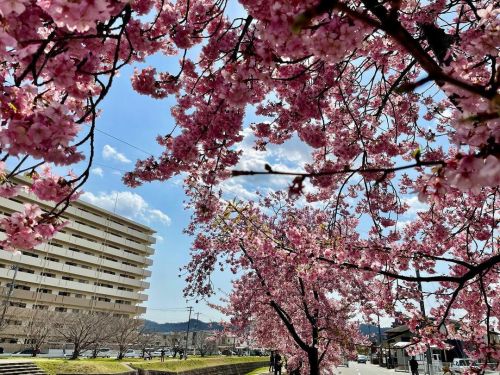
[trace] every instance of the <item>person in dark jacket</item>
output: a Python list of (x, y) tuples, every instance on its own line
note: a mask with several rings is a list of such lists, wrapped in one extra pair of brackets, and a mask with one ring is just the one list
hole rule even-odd
[(419, 375), (418, 370), (418, 366), (419, 368), (418, 362), (415, 358), (414, 355), (409, 362), (410, 367), (412, 375)]
[(280, 356), (279, 352), (276, 352), (274, 362), (274, 375), (281, 375), (282, 373), (282, 366), (283, 364), (281, 354)]
[(267, 372), (272, 372), (274, 371), (275, 357), (275, 352), (273, 351), (271, 351), (269, 365), (269, 371)]

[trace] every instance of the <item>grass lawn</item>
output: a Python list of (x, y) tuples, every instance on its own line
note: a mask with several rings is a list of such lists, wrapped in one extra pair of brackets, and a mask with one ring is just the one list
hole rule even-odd
[(131, 363), (131, 367), (154, 370), (165, 370), (177, 372), (198, 368), (241, 363), (267, 361), (267, 357), (230, 357), (219, 356), (215, 357), (207, 357), (203, 358), (199, 357), (191, 357), (186, 360), (182, 360), (170, 358), (165, 360), (162, 364), (159, 360), (136, 362)]
[(46, 371), (49, 375), (53, 375), (63, 373), (69, 374), (74, 373), (87, 374), (110, 373), (117, 373), (124, 372), (128, 370), (122, 363), (114, 359), (82, 359), (76, 360), (54, 359), (36, 359), (34, 362), (41, 368)]
[(255, 370), (245, 375), (259, 375), (264, 373), (268, 373), (269, 367), (270, 366), (265, 366), (267, 367), (262, 367)]

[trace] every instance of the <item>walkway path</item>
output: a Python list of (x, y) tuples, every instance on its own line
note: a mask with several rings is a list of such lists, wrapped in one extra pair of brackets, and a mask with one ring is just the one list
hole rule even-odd
[(396, 373), (394, 369), (389, 369), (368, 363), (364, 364), (356, 363), (358, 362), (349, 362), (349, 367), (338, 367), (334, 370), (336, 375), (392, 375), (399, 374), (408, 375), (408, 373), (402, 372)]

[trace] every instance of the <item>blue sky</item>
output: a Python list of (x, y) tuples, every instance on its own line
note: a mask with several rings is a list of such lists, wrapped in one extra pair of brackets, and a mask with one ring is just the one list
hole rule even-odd
[[(190, 213), (183, 208), (185, 198), (180, 176), (168, 182), (146, 184), (138, 188), (130, 189), (123, 184), (121, 179), (124, 171), (132, 170), (136, 160), (161, 153), (161, 149), (155, 141), (156, 135), (168, 133), (175, 124), (169, 113), (175, 99), (157, 100), (137, 94), (131, 87), (130, 78), (134, 67), (127, 67), (121, 71), (107, 97), (100, 107), (103, 111), (97, 122), (95, 149), (95, 158), (90, 178), (84, 188), (84, 199), (101, 207), (112, 211), (117, 197), (116, 212), (149, 226), (157, 231), (156, 251), (153, 260), (151, 286), (147, 293), (149, 297), (146, 318), (160, 322), (187, 320), (187, 307), (192, 305), (203, 321), (220, 320), (222, 316), (203, 302), (185, 301), (182, 294), (185, 284), (183, 278), (178, 277), (179, 269), (189, 261), (190, 237), (184, 234), (183, 230), (189, 222)], [(285, 147), (273, 148), (266, 154), (252, 150), (252, 137), (248, 135), (242, 145), (246, 155), (239, 165), (243, 168), (264, 170), (264, 164), (271, 161), (276, 168), (297, 170), (308, 158), (308, 147), (295, 140), (289, 141)], [(257, 189), (279, 189), (288, 185), (290, 178), (269, 178), (264, 176), (250, 179), (242, 177), (230, 180), (224, 184), (225, 195), (251, 199)], [(178, 67), (177, 59), (154, 56), (148, 62), (161, 70), (175, 72)], [(230, 291), (232, 274), (216, 274), (213, 280), (221, 296)], [(246, 122), (256, 119), (250, 112)]]
[[(180, 309), (192, 304), (203, 320), (219, 320), (221, 315), (202, 304), (186, 303), (182, 295), (184, 283), (178, 276), (179, 270), (189, 259), (190, 238), (183, 234), (182, 230), (189, 223), (189, 214), (183, 208), (184, 193), (179, 179), (161, 183), (152, 183), (133, 189), (126, 187), (121, 180), (124, 171), (132, 170), (136, 160), (147, 157), (149, 153), (157, 155), (161, 150), (154, 140), (157, 135), (166, 133), (174, 126), (170, 114), (170, 108), (173, 103), (173, 99), (157, 100), (139, 95), (132, 90), (130, 80), (133, 69), (127, 66), (116, 80), (111, 91), (101, 106), (103, 112), (97, 123), (95, 150), (95, 161), (90, 178), (84, 188), (84, 199), (106, 209), (113, 210), (116, 196), (117, 198), (116, 212), (149, 226), (158, 232), (153, 259), (151, 286), (147, 293), (149, 297), (146, 318), (161, 322), (187, 320), (187, 311)], [(221, 285), (229, 285), (229, 276), (220, 276)], [(156, 57), (154, 63), (167, 69), (165, 62)]]

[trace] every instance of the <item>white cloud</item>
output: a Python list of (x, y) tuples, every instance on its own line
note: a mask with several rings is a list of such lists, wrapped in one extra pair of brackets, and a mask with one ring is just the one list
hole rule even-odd
[(171, 221), (170, 217), (160, 210), (153, 208), (145, 201), (143, 197), (138, 194), (127, 191), (116, 192), (118, 191), (112, 191), (108, 193), (102, 191), (95, 195), (91, 192), (86, 192), (80, 197), (84, 200), (99, 207), (110, 211), (114, 211), (116, 205), (116, 213), (124, 216), (130, 219), (149, 224), (153, 221), (159, 222), (165, 225), (170, 225)]
[(123, 163), (130, 163), (131, 161), (124, 154), (119, 152), (114, 148), (111, 146), (106, 144), (103, 148), (102, 153), (103, 158), (107, 160), (114, 160)]
[(104, 173), (103, 169), (99, 167), (95, 167), (90, 170), (91, 173), (98, 176), (103, 177)]
[(235, 197), (240, 199), (249, 200), (253, 200), (257, 199), (257, 194), (254, 192), (244, 187), (243, 184), (237, 182), (236, 178), (232, 178), (222, 182), (219, 186), (223, 193), (226, 199), (231, 199)]
[(406, 203), (409, 207), (405, 214), (406, 215), (414, 215), (419, 212), (425, 211), (429, 208), (428, 204), (419, 201), (418, 196), (414, 196), (412, 197), (403, 199), (403, 203)]
[(149, 212), (149, 214), (153, 220), (157, 220), (161, 222), (166, 225), (170, 225), (171, 224), (171, 220), (170, 217), (161, 211), (157, 209), (150, 209)]
[(164, 237), (158, 234), (155, 234), (154, 237), (156, 238), (156, 242), (159, 243), (160, 243), (164, 241)]

